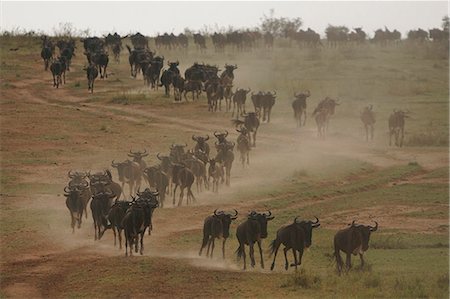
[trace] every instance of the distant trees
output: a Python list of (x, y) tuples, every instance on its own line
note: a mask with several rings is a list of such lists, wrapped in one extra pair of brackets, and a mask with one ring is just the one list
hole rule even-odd
[(278, 17), (278, 18), (274, 16), (274, 9), (271, 9), (268, 17), (265, 13), (261, 19), (260, 31), (264, 32), (268, 32), (275, 36), (285, 36), (289, 33), (296, 32), (299, 30), (303, 23), (301, 18), (292, 18)]

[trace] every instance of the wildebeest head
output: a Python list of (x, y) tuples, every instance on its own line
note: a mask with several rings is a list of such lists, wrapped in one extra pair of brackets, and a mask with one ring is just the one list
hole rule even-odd
[(173, 162), (181, 162), (181, 160), (185, 152), (184, 148), (188, 145), (186, 144), (172, 144), (170, 148), (170, 157)]
[(268, 213), (258, 213), (254, 211), (253, 211), (248, 214), (248, 219), (254, 220), (258, 222), (260, 226), (261, 232), (261, 238), (266, 238), (268, 234), (267, 231), (267, 227), (268, 221), (269, 221), (275, 218), (269, 210)]
[(168, 61), (169, 69), (169, 70), (173, 71), (177, 73), (179, 73), (178, 67), (179, 63), (179, 61), (174, 62)]
[(315, 216), (316, 220), (315, 222), (311, 221), (299, 221), (299, 217), (295, 217), (294, 222), (297, 226), (298, 227), (302, 229), (305, 233), (305, 244), (304, 244), (306, 248), (310, 247), (312, 243), (312, 229), (320, 226), (319, 219), (316, 217)]
[(214, 136), (217, 138), (219, 143), (223, 143), (226, 142), (226, 138), (228, 135), (228, 131), (225, 130), (225, 133), (221, 133), (217, 131), (214, 132)]
[(201, 136), (198, 136), (192, 135), (192, 139), (195, 141), (201, 146), (205, 144), (205, 142), (209, 140), (209, 136), (207, 134), (205, 137)]
[(115, 163), (114, 160), (112, 161), (111, 166), (118, 169), (119, 179), (121, 181), (123, 181), (125, 172), (126, 169), (131, 167), (133, 161), (127, 159), (127, 160), (124, 161), (119, 163)]
[(236, 219), (238, 214), (237, 210), (234, 209), (234, 213), (227, 213), (221, 210), (222, 211), (219, 211), (216, 209), (213, 214), (214, 214), (214, 217), (216, 217), (221, 220), (222, 224), (222, 230), (223, 236), (224, 238), (228, 238), (230, 234), (229, 231), (230, 226), (232, 221)]
[(141, 158), (148, 156), (146, 149), (144, 149), (144, 152), (136, 151), (138, 152), (133, 152), (130, 150), (128, 154), (128, 156), (133, 158), (133, 161), (138, 162), (139, 162), (143, 159)]
[(242, 135), (245, 135), (245, 137), (248, 133), (248, 131), (246, 127), (245, 126), (241, 126), (240, 129), (236, 129), (236, 131)]
[(360, 233), (361, 239), (362, 244), (361, 244), (363, 252), (368, 250), (370, 235), (373, 232), (377, 231), (378, 227), (378, 223), (374, 220), (375, 226), (356, 224), (356, 220), (353, 220), (351, 224), (349, 224), (350, 228), (355, 230)]
[(311, 95), (309, 90), (304, 91), (299, 93), (294, 93), (294, 97), (298, 99), (305, 99)]

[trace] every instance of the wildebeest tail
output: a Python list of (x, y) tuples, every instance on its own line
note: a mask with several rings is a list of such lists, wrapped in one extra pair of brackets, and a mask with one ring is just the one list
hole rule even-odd
[(242, 121), (238, 119), (234, 119), (230, 121), (236, 126), (236, 127), (244, 124), (244, 121)]
[(269, 256), (270, 256), (275, 252), (276, 246), (276, 239), (275, 239), (270, 243), (269, 248), (269, 252), (270, 250)]

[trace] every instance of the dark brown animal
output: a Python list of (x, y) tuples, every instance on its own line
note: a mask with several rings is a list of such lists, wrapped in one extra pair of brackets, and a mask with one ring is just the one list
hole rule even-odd
[(242, 256), (244, 261), (244, 265), (243, 269), (246, 270), (246, 260), (245, 245), (248, 245), (250, 249), (249, 253), (251, 261), (251, 267), (255, 267), (254, 248), (254, 244), (257, 243), (258, 244), (261, 261), (261, 268), (264, 268), (264, 263), (262, 250), (261, 243), (262, 239), (267, 238), (267, 227), (268, 221), (274, 219), (270, 210), (268, 214), (264, 213), (259, 213), (252, 211), (248, 216), (246, 221), (242, 223), (237, 227), (236, 234), (239, 244), (239, 248), (235, 251), (239, 260)]
[[(311, 95), (309, 90), (306, 91), (301, 93), (295, 93), (294, 95), (295, 99), (292, 103), (292, 107), (294, 112), (294, 116), (296, 120), (297, 126), (298, 127), (304, 126), (306, 122), (306, 109), (307, 105), (306, 102), (307, 98)], [(304, 117), (303, 122), (302, 124), (302, 116)]]
[[(275, 266), (275, 262), (278, 250), (281, 244), (285, 246), (283, 250), (285, 259), (285, 270), (288, 270), (289, 264), (287, 257), (287, 253), (291, 248), (293, 253), (295, 263), (289, 265), (297, 270), (297, 266), (301, 265), (302, 258), (303, 254), (305, 248), (309, 248), (312, 243), (312, 229), (320, 226), (319, 220), (316, 216), (316, 222), (308, 221), (299, 221), (297, 216), (295, 217), (294, 222), (289, 225), (281, 227), (277, 232), (276, 239), (273, 240), (270, 246), (271, 252), (274, 256), (273, 261), (271, 266), (271, 270), (273, 270)], [(297, 250), (299, 253), (299, 259), (297, 259)]]
[(234, 209), (234, 215), (230, 213), (226, 213), (223, 211), (217, 211), (217, 208), (212, 215), (205, 218), (204, 222), (203, 231), (203, 238), (201, 247), (199, 252), (199, 256), (203, 255), (202, 254), (202, 250), (208, 245), (206, 256), (212, 258), (215, 245), (215, 239), (223, 238), (222, 247), (222, 251), (223, 259), (225, 259), (225, 245), (226, 241), (229, 236), (229, 231), (231, 223), (233, 220), (237, 219), (238, 212)]
[(363, 123), (365, 129), (366, 141), (373, 140), (374, 134), (374, 125), (376, 121), (375, 118), (375, 114), (373, 111), (373, 107), (374, 106), (370, 105), (366, 107), (365, 107), (361, 114), (360, 118)]
[(410, 112), (409, 111), (403, 112), (405, 111), (394, 109), (393, 114), (391, 114), (388, 121), (390, 138), (389, 139), (389, 146), (391, 146), (392, 140), (392, 136), (396, 137), (395, 138), (395, 145), (399, 147), (403, 147), (405, 118), (406, 118), (410, 117), (406, 114)]
[(364, 252), (368, 250), (369, 242), (370, 237), (371, 233), (377, 231), (378, 227), (378, 223), (375, 220), (375, 227), (355, 224), (355, 219), (348, 228), (338, 231), (334, 237), (334, 253), (336, 260), (338, 272), (342, 273), (343, 263), (342, 259), (340, 255), (340, 251), (343, 251), (346, 255), (346, 270), (348, 271), (351, 267), (351, 254), (355, 255), (359, 254), (361, 262), (361, 269), (364, 265), (364, 261), (363, 256)]

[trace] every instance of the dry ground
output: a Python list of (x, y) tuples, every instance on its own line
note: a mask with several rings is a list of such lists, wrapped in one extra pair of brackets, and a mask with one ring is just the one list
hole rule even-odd
[[(289, 92), (282, 93), (274, 109), (273, 122), (261, 126), (257, 139), (257, 146), (251, 153), (251, 166), (243, 170), (236, 157), (232, 172), (232, 187), (221, 186), (219, 195), (206, 191), (196, 195), (198, 202), (190, 207), (172, 208), (170, 197), (166, 203), (167, 208), (157, 210), (154, 215), (154, 233), (145, 237), (144, 256), (125, 258), (123, 251), (113, 246), (112, 232), (107, 232), (101, 241), (93, 241), (93, 228), (90, 212), (81, 229), (72, 234), (62, 191), (67, 181), (67, 171), (71, 169), (96, 171), (109, 167), (111, 160), (125, 159), (127, 150), (145, 148), (150, 151), (149, 164), (156, 163), (156, 152), (166, 153), (171, 142), (186, 142), (192, 147), (191, 134), (211, 134), (215, 130), (228, 130), (233, 141), (237, 136), (230, 123), (230, 112), (207, 113), (205, 99), (192, 103), (174, 103), (162, 96), (162, 90), (149, 92), (142, 84), (142, 79), (130, 79), (125, 53), (119, 66), (112, 61), (108, 80), (97, 80), (95, 93), (91, 96), (85, 89), (86, 82), (82, 69), (84, 58), (79, 49), (66, 83), (61, 89), (52, 89), (50, 73), (43, 71), (37, 48), (14, 56), (2, 47), (1, 107), (1, 296), (17, 298), (102, 297), (296, 297), (300, 294), (309, 297), (392, 297), (448, 296), (448, 210), (448, 146), (388, 147), (384, 125), (387, 114), (380, 115), (375, 142), (365, 143), (362, 139), (357, 111), (353, 115), (346, 110), (363, 105), (350, 101), (338, 108), (329, 136), (324, 140), (318, 139), (310, 113), (320, 97), (313, 97), (308, 107), (308, 126), (299, 130), (292, 119)], [(221, 260), (218, 249), (213, 260), (198, 257), (203, 219), (216, 208), (237, 209), (240, 213), (237, 223), (243, 221), (245, 213), (253, 209), (271, 209), (277, 218), (270, 224), (268, 244), (281, 224), (288, 223), (296, 214), (308, 219), (317, 214), (323, 226), (314, 233), (312, 248), (304, 256), (304, 273), (285, 275), (280, 257), (275, 272), (257, 269), (243, 272), (233, 254), (237, 244), (234, 233), (237, 224), (232, 225), (232, 235), (227, 244), (227, 259)], [(366, 223), (377, 219), (381, 229), (373, 235), (368, 256), (369, 268), (338, 278), (329, 255), (332, 251), (332, 234), (354, 218)], [(225, 60), (237, 61), (236, 81), (241, 87), (265, 88), (261, 80), (273, 80), (271, 73), (279, 54), (262, 52), (257, 59), (267, 60), (270, 67), (252, 77), (257, 60), (246, 61), (251, 54), (220, 56), (210, 52), (205, 61), (221, 63)], [(436, 98), (448, 112), (448, 90), (437, 75), (439, 87)], [(165, 57), (181, 56), (182, 71), (199, 56), (191, 53), (168, 53)], [(443, 132), (448, 129), (448, 120), (439, 107), (436, 113)], [(391, 99), (414, 106), (421, 96), (420, 92), (410, 104), (403, 95)], [(424, 267), (429, 273), (430, 285), (419, 280)], [(284, 87), (276, 79), (272, 89)], [(381, 55), (397, 55), (395, 49)], [(325, 84), (324, 90), (340, 89)], [(351, 281), (356, 281), (353, 291), (348, 288)], [(8, 40), (11, 46), (22, 41)], [(267, 253), (265, 265), (270, 265)], [(306, 82), (315, 81), (312, 75)], [(439, 73), (445, 75), (445, 67)]]

